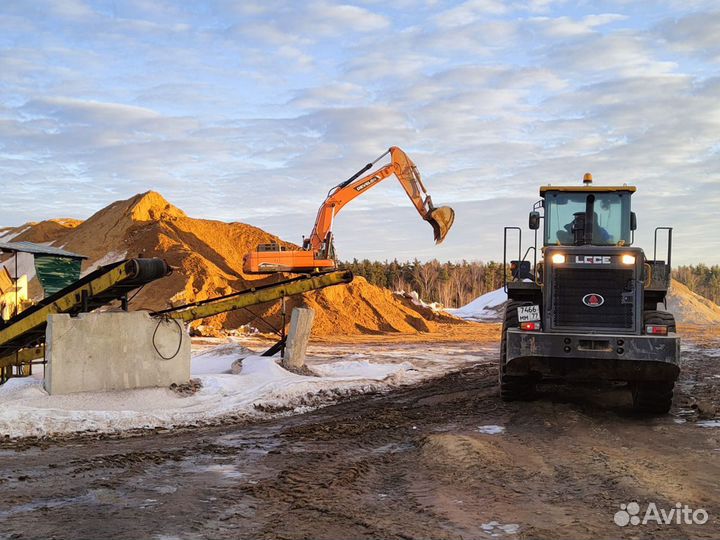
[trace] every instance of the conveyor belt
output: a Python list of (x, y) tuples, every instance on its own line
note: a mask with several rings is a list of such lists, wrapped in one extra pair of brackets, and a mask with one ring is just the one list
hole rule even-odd
[[(76, 313), (95, 309), (112, 301), (123, 298), (129, 291), (168, 274), (170, 269), (162, 259), (131, 259), (102, 267), (10, 320), (0, 330), (0, 369), (10, 369), (9, 366), (27, 363), (44, 355), (40, 346), (44, 341), (48, 315), (59, 313)], [(250, 288), (243, 291), (150, 313), (153, 317), (167, 317), (187, 322), (315, 290), (334, 285), (351, 282), (353, 278), (351, 271), (337, 271), (329, 273), (311, 276), (303, 276), (275, 283)], [(5, 374), (0, 371), (0, 383)]]
[(182, 320), (187, 322), (254, 305), (277, 300), (289, 296), (296, 295), (334, 285), (352, 282), (353, 276), (351, 271), (336, 271), (329, 273), (295, 278), (271, 284), (254, 287), (238, 292), (193, 303), (175, 307), (151, 313), (151, 316), (160, 316)]
[(126, 296), (128, 292), (169, 274), (171, 269), (163, 259), (151, 258), (145, 259), (138, 258), (121, 261), (103, 266), (85, 276), (76, 282), (52, 295), (0, 325), (0, 368), (21, 362), (21, 349), (31, 349), (44, 342), (48, 315), (62, 313), (74, 314), (83, 311), (90, 311)]

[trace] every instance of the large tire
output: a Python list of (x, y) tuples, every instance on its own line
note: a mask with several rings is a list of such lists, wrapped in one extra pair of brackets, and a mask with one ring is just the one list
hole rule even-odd
[(643, 312), (643, 325), (664, 325), (668, 326), (668, 332), (676, 332), (676, 324), (674, 315), (666, 311), (652, 310), (647, 310)]
[(507, 350), (507, 328), (518, 328), (518, 321), (517, 308), (520, 306), (529, 305), (529, 302), (510, 301), (506, 305), (504, 315), (502, 330), (500, 350), (499, 382), (501, 399), (504, 401), (529, 401), (536, 398), (536, 383), (535, 378), (529, 375), (525, 376), (511, 375), (506, 375), (505, 361)]
[(673, 396), (674, 381), (643, 381), (634, 383), (632, 387), (633, 401), (633, 409), (640, 413), (647, 414), (660, 415), (667, 414), (671, 408)]

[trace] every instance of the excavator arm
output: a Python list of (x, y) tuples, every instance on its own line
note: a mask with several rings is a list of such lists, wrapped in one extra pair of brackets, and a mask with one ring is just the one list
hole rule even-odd
[[(367, 165), (347, 180), (332, 188), (320, 208), (311, 234), (304, 241), (302, 250), (288, 250), (275, 243), (258, 246), (257, 251), (246, 254), (243, 266), (245, 272), (265, 274), (279, 272), (309, 273), (332, 271), (336, 266), (332, 237), (333, 221), (342, 208), (351, 201), (394, 174), (398, 179), (422, 218), (432, 225), (436, 244), (444, 240), (454, 221), (454, 211), (449, 206), (434, 207), (415, 165), (407, 155), (398, 147), (391, 147), (388, 151)], [(363, 175), (389, 154), (391, 162), (368, 174)]]
[[(349, 179), (333, 188), (319, 209), (314, 227), (310, 236), (305, 242), (304, 248), (318, 253), (326, 250), (334, 219), (343, 207), (351, 201), (369, 190), (393, 174), (397, 177), (408, 196), (422, 218), (430, 223), (433, 229), (436, 243), (441, 243), (445, 238), (454, 221), (454, 211), (449, 207), (434, 207), (431, 199), (422, 181), (418, 169), (409, 157), (399, 147), (392, 147), (373, 162), (369, 163)], [(390, 153), (391, 162), (372, 173), (359, 177)]]

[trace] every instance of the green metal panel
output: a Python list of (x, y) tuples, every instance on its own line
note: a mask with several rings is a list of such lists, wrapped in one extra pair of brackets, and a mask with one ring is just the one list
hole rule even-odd
[(73, 258), (41, 255), (34, 255), (36, 273), (44, 291), (45, 297), (48, 297), (78, 280), (79, 280), (82, 260)]

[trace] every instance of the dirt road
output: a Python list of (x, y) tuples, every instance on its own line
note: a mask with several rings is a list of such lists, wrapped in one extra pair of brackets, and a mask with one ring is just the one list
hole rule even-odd
[[(697, 406), (708, 416), (720, 398), (720, 339), (696, 331), (684, 354), (685, 368), (672, 416), (656, 419), (633, 417), (628, 411), (628, 395), (617, 387), (596, 390), (586, 387), (545, 389), (543, 401), (506, 405), (497, 398), (496, 371), (491, 362), (387, 395), (365, 396), (304, 415), (250, 426), (236, 425), (123, 439), (6, 443), (0, 453), (0, 538), (533, 538), (544, 537), (565, 538), (720, 537), (720, 428), (699, 426)], [(635, 501), (669, 511), (677, 502), (708, 512), (705, 525), (616, 525), (613, 519), (621, 504)]]

